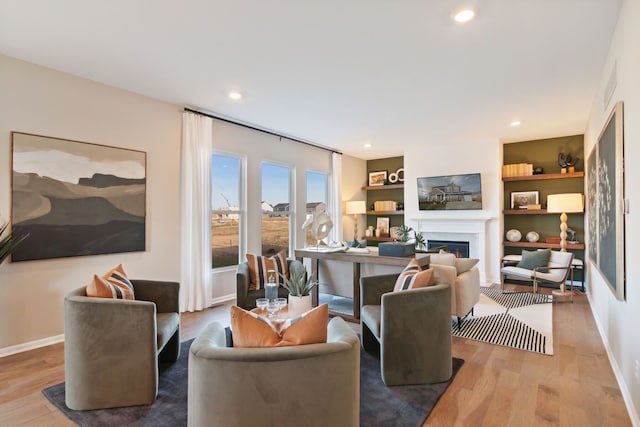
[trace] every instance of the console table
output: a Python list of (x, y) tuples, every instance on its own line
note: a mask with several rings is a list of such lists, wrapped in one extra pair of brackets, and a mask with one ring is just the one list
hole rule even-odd
[[(316, 251), (312, 249), (295, 249), (295, 257), (302, 262), (305, 257), (311, 260), (312, 277), (318, 278), (318, 268), (320, 260), (347, 262), (353, 264), (353, 317), (342, 313), (331, 312), (332, 315), (336, 315), (352, 321), (359, 321), (360, 315), (360, 288), (359, 284), (361, 275), (361, 264), (371, 264), (393, 266), (406, 267), (412, 257), (404, 257), (382, 256), (378, 255), (377, 248), (370, 248), (370, 253), (328, 252)], [(419, 253), (414, 256), (421, 267), (425, 268), (429, 266), (430, 256), (426, 253)], [(317, 306), (318, 302), (318, 286), (313, 289), (312, 305)]]

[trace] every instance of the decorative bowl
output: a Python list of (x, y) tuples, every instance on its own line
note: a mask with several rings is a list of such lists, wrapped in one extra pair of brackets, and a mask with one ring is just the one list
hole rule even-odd
[(538, 233), (534, 231), (531, 231), (527, 233), (525, 238), (526, 238), (527, 241), (533, 243), (537, 242), (539, 239), (539, 235)]

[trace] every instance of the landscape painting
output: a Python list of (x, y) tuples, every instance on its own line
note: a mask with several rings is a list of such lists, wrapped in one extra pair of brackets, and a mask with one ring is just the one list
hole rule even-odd
[(473, 174), (453, 175), (417, 178), (419, 210), (469, 210), (482, 209), (482, 201), (480, 173)]
[(29, 235), (13, 252), (12, 262), (21, 261), (139, 251), (145, 251), (146, 175), (146, 153), (132, 150), (16, 132), (12, 132), (12, 197), (12, 229), (15, 235)]

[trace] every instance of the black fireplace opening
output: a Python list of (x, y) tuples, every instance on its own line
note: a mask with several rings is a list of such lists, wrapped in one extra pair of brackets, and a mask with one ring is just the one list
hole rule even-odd
[(457, 258), (469, 258), (469, 241), (460, 241), (438, 240), (428, 240), (427, 245), (427, 250), (432, 249), (440, 247), (445, 247), (448, 252), (455, 254)]

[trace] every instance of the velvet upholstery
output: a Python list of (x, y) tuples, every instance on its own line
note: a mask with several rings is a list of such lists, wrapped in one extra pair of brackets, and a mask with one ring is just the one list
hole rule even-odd
[(433, 286), (396, 292), (392, 292), (398, 274), (361, 277), (361, 319), (362, 345), (366, 351), (380, 351), (381, 373), (384, 383), (389, 386), (394, 385), (423, 384), (442, 382), (448, 380), (452, 374), (451, 341), (451, 288), (449, 284), (440, 282)]
[(188, 426), (223, 426), (227, 427), (264, 426), (359, 426), (360, 384), (360, 359), (359, 342), (355, 333), (343, 319), (335, 317), (328, 322), (327, 343), (269, 348), (238, 348), (226, 347), (225, 327), (216, 322), (209, 324), (196, 338), (190, 348), (188, 370)]
[[(243, 309), (250, 310), (256, 307), (256, 299), (265, 297), (265, 289), (249, 290), (250, 277), (249, 270), (249, 266), (247, 262), (243, 262), (238, 265), (236, 274), (237, 288), (237, 300), (236, 304)], [(287, 259), (288, 271), (290, 272), (297, 269), (304, 269), (304, 266), (301, 262), (294, 259)], [(288, 298), (289, 292), (282, 286), (278, 286), (278, 297)]]
[(84, 410), (150, 404), (155, 400), (158, 384), (158, 360), (175, 361), (178, 356), (180, 343), (179, 284), (175, 282), (143, 281), (132, 280), (137, 300), (122, 300), (103, 298), (87, 297), (85, 287), (74, 290), (65, 297), (65, 390), (67, 407), (76, 410)]

